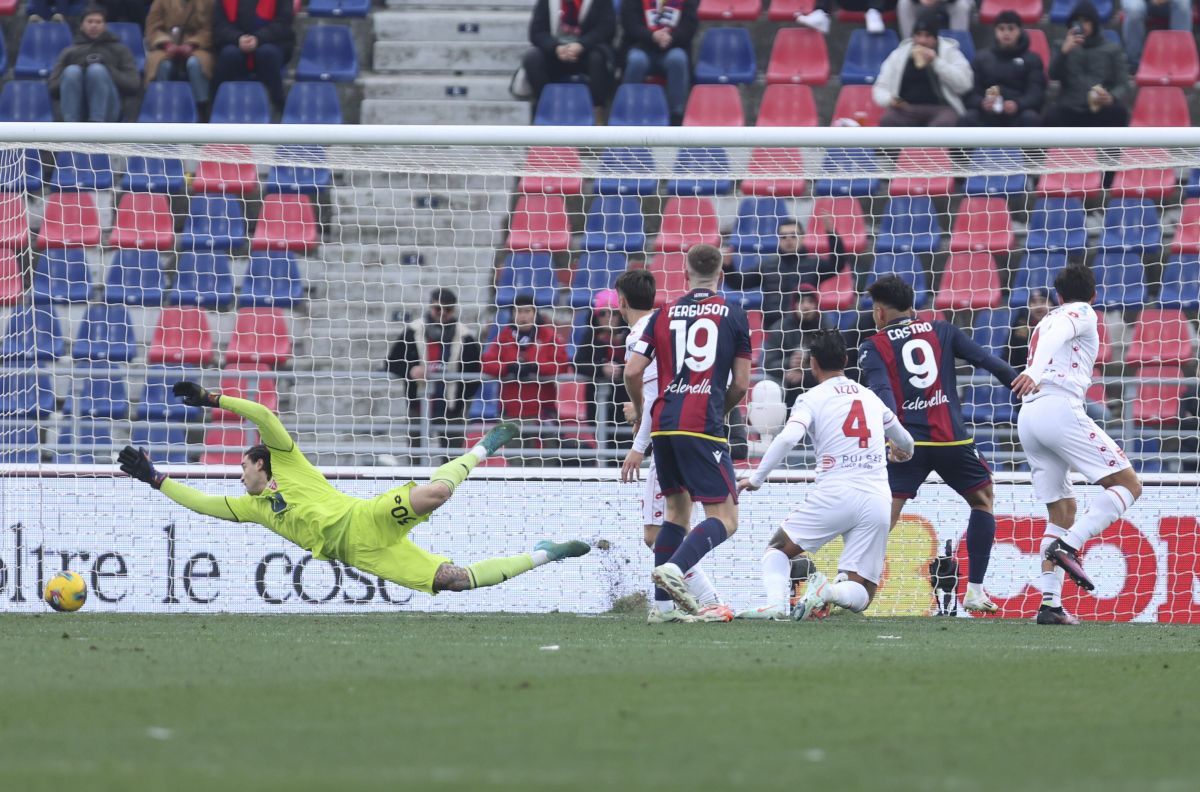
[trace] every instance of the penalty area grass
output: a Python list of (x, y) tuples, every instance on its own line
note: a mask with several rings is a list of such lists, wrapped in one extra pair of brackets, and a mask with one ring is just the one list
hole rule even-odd
[(0, 615), (0, 786), (8, 790), (185, 790), (530, 789), (699, 790), (717, 789), (970, 790), (1194, 790), (1199, 784), (1200, 628), (1167, 625), (1089, 624), (1076, 628), (1036, 626), (1030, 622), (941, 618), (878, 619), (841, 615), (820, 623), (750, 623), (646, 626), (642, 616), (364, 614), (343, 616), (143, 615), (90, 614)]

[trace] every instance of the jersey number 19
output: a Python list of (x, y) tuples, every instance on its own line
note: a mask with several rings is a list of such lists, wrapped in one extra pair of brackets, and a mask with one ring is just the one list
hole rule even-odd
[(689, 327), (687, 321), (683, 319), (672, 320), (669, 325), (674, 341), (674, 351), (675, 373), (678, 375), (685, 364), (693, 372), (702, 372), (711, 368), (716, 361), (718, 341), (718, 326), (712, 319), (700, 318)]

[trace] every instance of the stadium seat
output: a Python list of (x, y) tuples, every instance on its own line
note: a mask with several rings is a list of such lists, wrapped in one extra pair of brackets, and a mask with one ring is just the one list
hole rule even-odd
[(779, 224), (783, 219), (792, 217), (792, 211), (788, 201), (780, 198), (768, 197), (747, 197), (739, 202), (736, 221), (728, 240), (734, 251), (741, 253), (777, 253), (779, 244)]
[[(826, 176), (814, 179), (812, 183), (812, 196), (832, 196), (865, 197), (873, 195), (879, 190), (880, 180), (877, 176), (862, 175), (880, 169), (875, 157), (875, 150), (866, 148), (828, 148), (821, 169)], [(847, 174), (843, 177), (837, 177), (832, 174)]]
[(237, 303), (239, 307), (266, 307), (291, 308), (304, 300), (304, 285), (295, 254), (285, 251), (257, 251), (250, 254), (249, 265), (238, 294)]
[(951, 39), (958, 43), (960, 50), (968, 62), (973, 62), (975, 57), (976, 51), (973, 38), (971, 32), (967, 30), (961, 30), (943, 29), (939, 31), (939, 37)]
[(679, 149), (674, 166), (674, 173), (695, 175), (667, 180), (664, 188), (667, 195), (713, 196), (718, 195), (727, 195), (733, 192), (734, 185), (727, 151), (723, 148), (707, 147), (688, 147)]
[(854, 198), (845, 196), (816, 198), (813, 202), (812, 213), (807, 224), (803, 242), (804, 250), (818, 256), (827, 255), (832, 252), (829, 246), (825, 228), (832, 223), (834, 235), (839, 239), (842, 252), (854, 255), (866, 253), (868, 249), (868, 237), (866, 220), (860, 203)]
[(666, 202), (662, 211), (662, 221), (659, 235), (655, 239), (653, 250), (657, 252), (686, 252), (692, 245), (699, 244), (720, 245), (719, 221), (712, 201), (703, 197), (670, 197)]
[(15, 252), (7, 248), (0, 248), (0, 306), (4, 306), (19, 303), (24, 299), (24, 287), (22, 265)]
[(1008, 149), (982, 148), (969, 151), (969, 169), (978, 172), (968, 176), (964, 182), (964, 194), (970, 196), (993, 196), (1006, 197), (1010, 195), (1023, 193), (1027, 185), (1027, 177), (1024, 171), (1028, 166), (1023, 150), (1017, 149)]
[(999, 277), (993, 257), (989, 252), (953, 252), (947, 261), (934, 300), (934, 308), (938, 310), (969, 310), (974, 311), (995, 308), (1000, 304), (1001, 296)]
[(698, 11), (698, 18), (703, 21), (753, 21), (757, 19), (761, 11), (761, 0), (700, 0)]
[(124, 306), (119, 304), (91, 303), (80, 324), (71, 348), (71, 357), (76, 360), (101, 361), (116, 363), (125, 363), (134, 359), (138, 351), (138, 344), (128, 312)]
[(593, 296), (597, 291), (612, 288), (616, 279), (629, 266), (625, 253), (599, 252), (583, 252), (579, 257), (571, 285), (570, 306), (576, 309), (586, 308), (591, 305)]
[(816, 5), (816, 0), (770, 0), (768, 11), (768, 20), (772, 22), (794, 22), (798, 17), (812, 12)]
[(316, 25), (308, 27), (300, 48), (299, 58), (295, 72), (295, 80), (300, 81), (354, 82), (359, 73), (358, 56), (350, 27), (339, 25)]
[(1200, 310), (1200, 256), (1193, 254), (1172, 256), (1164, 266), (1161, 278), (1162, 286), (1159, 301), (1161, 307), (1191, 311)]
[(114, 178), (108, 154), (91, 154), (69, 151), (59, 151), (54, 154), (55, 167), (53, 175), (47, 186), (54, 190), (64, 191), (69, 190), (107, 190), (113, 188)]
[(1186, 97), (1183, 89), (1177, 86), (1146, 86), (1139, 89), (1132, 112), (1130, 127), (1191, 127), (1191, 119)]
[(587, 85), (580, 83), (552, 83), (545, 86), (538, 101), (533, 123), (535, 125), (566, 126), (592, 126), (595, 122), (591, 93)]
[(306, 146), (281, 146), (276, 149), (276, 156), (282, 160), (295, 162), (295, 164), (272, 164), (262, 186), (263, 193), (301, 193), (316, 196), (331, 189), (333, 185), (332, 169), (315, 164), (326, 161), (324, 150), (320, 147)]
[(688, 282), (686, 270), (686, 253), (676, 251), (660, 253), (648, 259), (645, 267), (655, 275), (657, 287), (655, 302), (656, 306), (660, 306), (671, 300), (678, 298), (688, 291)]
[(1195, 359), (1194, 344), (1195, 335), (1187, 316), (1181, 311), (1174, 309), (1143, 309), (1134, 325), (1132, 339), (1126, 354), (1126, 364), (1131, 365), (1182, 365)]
[[(1048, 149), (1043, 166), (1052, 170), (1038, 178), (1034, 194), (1040, 197), (1075, 198), (1086, 200), (1099, 198), (1103, 191), (1102, 174), (1095, 161), (1095, 151), (1091, 149)], [(1095, 167), (1095, 169), (1082, 172), (1077, 171), (1081, 167)]]
[(25, 249), (29, 243), (29, 230), (25, 196), (20, 193), (0, 193), (0, 248), (9, 249)]
[(72, 192), (50, 193), (45, 202), (43, 223), (34, 244), (37, 248), (94, 246), (100, 244), (101, 236), (98, 211), (94, 194), (87, 192)]
[(854, 308), (858, 299), (853, 269), (849, 265), (841, 268), (835, 276), (821, 281), (818, 287), (818, 302), (820, 311), (847, 311)]
[(147, 84), (137, 120), (140, 123), (195, 123), (199, 120), (194, 97), (187, 81), (170, 81), (162, 82), (157, 80)]
[(65, 353), (65, 342), (61, 326), (53, 306), (28, 304), (17, 308), (10, 316), (0, 348), (0, 357), (27, 362), (46, 362), (55, 360)]
[(46, 81), (39, 79), (24, 80), (16, 79), (5, 83), (0, 94), (0, 121), (9, 122), (54, 122), (54, 116), (51, 98)]
[(1143, 366), (1138, 373), (1137, 392), (1132, 404), (1132, 416), (1135, 423), (1142, 426), (1170, 426), (1179, 424), (1181, 400), (1184, 390), (1183, 382), (1156, 382), (1152, 380), (1182, 380), (1184, 372), (1177, 366)]
[(695, 84), (753, 84), (757, 75), (757, 65), (749, 30), (744, 27), (709, 27), (702, 33), (693, 71)]
[(875, 103), (872, 97), (872, 87), (868, 85), (844, 85), (839, 91), (831, 119), (831, 124), (836, 125), (840, 119), (851, 120), (861, 126), (877, 126), (882, 116), (884, 109)]
[(146, 360), (148, 365), (208, 365), (214, 361), (214, 340), (206, 310), (192, 306), (173, 307), (164, 307), (160, 312), (157, 324), (153, 332)]
[(320, 243), (320, 234), (316, 219), (312, 198), (307, 195), (291, 193), (276, 193), (264, 196), (262, 204), (262, 213), (256, 224), (250, 243), (250, 250), (285, 250), (299, 253), (308, 252)]
[(166, 251), (174, 250), (174, 218), (170, 210), (170, 202), (166, 195), (159, 193), (124, 193), (118, 202), (114, 224), (108, 243), (111, 247)]
[(231, 81), (221, 83), (216, 93), (211, 110), (210, 123), (270, 124), (271, 120), (271, 105), (264, 85), (256, 81)]
[(199, 420), (204, 416), (204, 408), (185, 405), (172, 392), (174, 384), (184, 380), (195, 379), (199, 373), (193, 369), (180, 366), (150, 366), (146, 373), (145, 386), (139, 400), (134, 406), (134, 420), (140, 420), (181, 422)]
[(1016, 408), (1010, 389), (996, 383), (988, 383), (981, 385), (967, 385), (964, 389), (962, 404), (963, 419), (969, 424), (987, 425), (1000, 424), (1011, 424), (1015, 422)]
[(1174, 168), (1160, 166), (1167, 158), (1167, 153), (1160, 149), (1127, 149), (1122, 152), (1122, 166), (1140, 166), (1117, 170), (1109, 188), (1109, 198), (1145, 198), (1162, 201), (1174, 196), (1179, 187), (1179, 177)]
[(166, 278), (157, 252), (128, 249), (117, 250), (109, 264), (105, 281), (103, 300), (108, 303), (153, 307), (161, 304), (166, 285)]
[(1031, 251), (1026, 256), (1021, 266), (1017, 269), (1011, 286), (1009, 304), (1014, 309), (1023, 307), (1028, 304), (1030, 292), (1035, 289), (1043, 289), (1053, 296), (1054, 292), (1053, 283), (1056, 276), (1067, 265), (1067, 255), (1062, 252)]
[(828, 82), (831, 71), (825, 37), (817, 30), (797, 27), (779, 29), (775, 37), (767, 70), (766, 79), (768, 84), (793, 84), (823, 85)]
[(1182, 205), (1179, 219), (1169, 251), (1174, 254), (1193, 254), (1200, 253), (1200, 200), (1189, 198)]
[(600, 175), (593, 180), (593, 189), (598, 195), (655, 195), (658, 191), (658, 178), (654, 175), (656, 167), (654, 157), (649, 148), (641, 147), (614, 147), (605, 149), (602, 153), (597, 168)]
[(953, 166), (946, 148), (903, 148), (900, 152), (896, 165), (896, 174), (889, 182), (889, 196), (920, 196), (925, 195), (936, 196), (949, 195), (954, 187)]
[(199, 252), (183, 252), (178, 255), (176, 267), (177, 272), (174, 288), (167, 295), (166, 305), (196, 306), (213, 309), (221, 309), (231, 306), (234, 300), (234, 283), (230, 258), (225, 253)]
[(342, 110), (335, 85), (328, 83), (311, 83), (299, 82), (294, 84), (287, 95), (281, 121), (286, 124), (341, 124), (343, 120)]
[(1135, 78), (1138, 86), (1176, 86), (1190, 90), (1200, 79), (1200, 59), (1197, 54), (1196, 42), (1192, 31), (1152, 30), (1146, 37), (1143, 53)]
[(510, 227), (507, 245), (508, 250), (556, 251), (570, 249), (570, 227), (563, 196), (555, 195), (534, 194), (520, 196), (510, 219)]
[(0, 152), (0, 192), (25, 192), (36, 193), (41, 191), (43, 186), (43, 170), (40, 151), (33, 149), (5, 149)]
[(545, 252), (517, 251), (508, 255), (498, 275), (496, 291), (496, 303), (502, 308), (514, 304), (517, 294), (531, 294), (536, 304), (541, 307), (550, 307), (554, 304), (558, 283), (551, 253)]
[(115, 35), (117, 39), (131, 51), (139, 73), (144, 73), (146, 57), (142, 27), (138, 23), (109, 21), (106, 25), (106, 29)]
[(991, 309), (984, 309), (975, 315), (970, 333), (973, 340), (998, 357), (1005, 358), (1011, 326), (1013, 311), (1004, 306)]
[(3, 395), (7, 390), (3, 383), (0, 383), (0, 463), (19, 465), (38, 465), (41, 460), (42, 436), (42, 427), (40, 423), (23, 420), (11, 420), (5, 410), (7, 403)]
[(177, 247), (185, 252), (189, 250), (229, 252), (243, 247), (246, 242), (246, 223), (240, 201), (232, 197), (217, 195), (191, 197), (189, 205), (189, 213), (185, 218), (182, 231), (177, 237)]
[(1038, 55), (1042, 59), (1044, 74), (1048, 75), (1050, 62), (1051, 62), (1049, 43), (1045, 33), (1041, 28), (1035, 27), (1027, 27), (1023, 29), (1029, 39), (1029, 51)]
[[(252, 157), (250, 146), (234, 145), (213, 145), (201, 147), (201, 160), (198, 165), (191, 183), (191, 190), (194, 194), (211, 193), (230, 195), (242, 195), (259, 192), (258, 166), (252, 161), (245, 161)], [(206, 157), (216, 157), (219, 159), (206, 159)]]
[(224, 465), (235, 466), (240, 464), (245, 449), (256, 443), (257, 433), (244, 427), (229, 427), (220, 425), (206, 427), (204, 438), (204, 446), (199, 462), (204, 465)]
[(577, 148), (568, 147), (543, 147), (535, 146), (528, 149), (525, 165), (527, 175), (522, 176), (518, 186), (518, 193), (548, 193), (570, 195), (576, 195), (582, 193), (582, 166)]
[(951, 252), (972, 253), (1006, 253), (1012, 250), (1015, 242), (1006, 200), (1002, 198), (975, 196), (966, 196), (959, 203), (955, 212), (949, 247)]
[(261, 307), (257, 308), (243, 308), (238, 311), (231, 339), (224, 355), (224, 366), (243, 367), (275, 367), (291, 362), (293, 346), (291, 330), (283, 310), (276, 308)]
[[(220, 393), (237, 398), (250, 399), (260, 404), (273, 412), (277, 412), (279, 401), (277, 383), (274, 377), (247, 373), (240, 375), (223, 376), (220, 381)], [(218, 408), (213, 410), (211, 416), (212, 422), (218, 424), (241, 424), (244, 419), (232, 411)], [(242, 366), (243, 371), (262, 371), (263, 369), (256, 367), (249, 370)]]
[(1155, 254), (1161, 249), (1162, 233), (1157, 202), (1142, 198), (1123, 198), (1110, 200), (1104, 212), (1104, 228), (1099, 246), (1106, 251), (1120, 251), (1139, 254)]
[(139, 156), (130, 156), (126, 162), (126, 173), (121, 180), (120, 187), (122, 191), (137, 192), (181, 193), (186, 190), (186, 179), (182, 160), (150, 158)]
[(1003, 11), (1010, 10), (1016, 12), (1024, 25), (1033, 25), (1039, 22), (1043, 13), (1042, 0), (982, 0), (979, 9), (979, 18), (981, 22), (990, 25), (994, 24), (997, 15)]
[(767, 86), (763, 94), (756, 121), (756, 126), (765, 127), (794, 127), (817, 126), (819, 121), (811, 87), (807, 85), (779, 84)]
[(936, 252), (940, 247), (942, 230), (931, 199), (925, 196), (890, 198), (877, 230), (875, 249), (876, 254), (893, 253), (898, 254), (905, 253), (920, 254)]
[(115, 449), (113, 442), (113, 427), (111, 419), (105, 418), (79, 417), (59, 424), (55, 446), (54, 460), (59, 463), (72, 464), (85, 464), (112, 463)]
[(895, 30), (887, 29), (882, 33), (876, 34), (868, 32), (865, 28), (852, 30), (841, 71), (841, 85), (870, 85), (874, 83), (884, 59), (900, 44)]
[(665, 93), (661, 85), (649, 83), (636, 84), (627, 83), (619, 86), (614, 97), (608, 120), (608, 126), (669, 126), (669, 113)]
[(332, 17), (343, 18), (361, 18), (369, 15), (371, 7), (371, 0), (310, 0), (307, 10), (308, 16), (316, 18)]
[(1097, 281), (1095, 304), (1106, 309), (1114, 309), (1127, 310), (1140, 308), (1146, 301), (1145, 275), (1141, 254), (1112, 249), (1102, 251), (1094, 260), (1091, 265)]
[(585, 220), (582, 250), (589, 251), (627, 252), (641, 253), (644, 248), (646, 240), (640, 202), (637, 198), (616, 196), (597, 196), (590, 201)]
[(64, 401), (63, 414), (83, 417), (123, 419), (129, 417), (130, 407), (127, 382), (122, 368), (100, 364), (76, 369), (72, 378), (72, 387), (78, 387), (78, 391), (70, 394)]
[(1037, 201), (1029, 217), (1026, 247), (1029, 251), (1060, 252), (1070, 254), (1081, 254), (1086, 250), (1087, 234), (1085, 225), (1086, 215), (1082, 201), (1077, 198), (1042, 198)]
[[(874, 265), (867, 278), (867, 288), (884, 275), (896, 275), (911, 285), (914, 290), (914, 306), (922, 309), (929, 303), (928, 282), (926, 272), (918, 256), (907, 251), (897, 253), (877, 253), (874, 260)], [(869, 296), (863, 296), (863, 308), (869, 308), (872, 302)]]
[[(1079, 0), (1051, 0), (1049, 13), (1051, 22), (1057, 25), (1066, 25), (1070, 20), (1070, 15)], [(1102, 23), (1107, 23), (1114, 14), (1114, 0), (1096, 0), (1093, 4)]]
[(152, 462), (156, 464), (184, 464), (188, 463), (187, 442), (187, 426), (182, 424), (154, 423), (133, 423), (130, 443), (137, 447), (146, 449)]
[(13, 368), (2, 368), (0, 372), (0, 419), (8, 420), (17, 419), (37, 420), (50, 417), (55, 409), (55, 401), (50, 374), (41, 368), (21, 370)]
[[(802, 175), (805, 167), (803, 154), (796, 148), (753, 148), (747, 167), (749, 177), (741, 180), (739, 190), (744, 195), (791, 197), (798, 197), (807, 194), (808, 182)], [(782, 173), (795, 175), (783, 178), (776, 177)]]
[(17, 79), (44, 79), (48, 78), (60, 53), (72, 44), (72, 34), (66, 22), (45, 21), (41, 23), (25, 25), (12, 75)]
[(84, 250), (80, 248), (53, 248), (35, 255), (31, 284), (31, 294), (34, 302), (40, 304), (50, 303), (59, 304), (87, 302), (91, 291), (89, 270), (84, 254)]
[(695, 85), (690, 92), (682, 124), (684, 126), (703, 126), (736, 127), (745, 125), (745, 118), (740, 91), (735, 85)]

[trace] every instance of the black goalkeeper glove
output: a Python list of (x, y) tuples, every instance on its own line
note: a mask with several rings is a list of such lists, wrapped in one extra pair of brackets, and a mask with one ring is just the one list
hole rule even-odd
[(157, 471), (153, 465), (144, 449), (136, 449), (132, 446), (126, 446), (120, 453), (118, 457), (121, 471), (131, 477), (148, 484), (155, 489), (160, 489), (163, 482), (167, 476)]
[(180, 397), (187, 406), (219, 408), (219, 401), (220, 393), (207, 391), (196, 383), (188, 381), (181, 381), (174, 384), (173, 393), (176, 397)]

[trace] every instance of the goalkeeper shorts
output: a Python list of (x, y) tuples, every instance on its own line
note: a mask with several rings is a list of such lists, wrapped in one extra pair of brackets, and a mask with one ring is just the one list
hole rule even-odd
[(416, 485), (414, 481), (386, 492), (369, 501), (362, 501), (348, 529), (345, 562), (366, 572), (415, 590), (432, 593), (434, 576), (442, 563), (451, 563), (449, 558), (431, 553), (414, 544), (407, 535), (416, 526), (427, 521), (430, 515), (416, 515), (411, 502), (411, 491)]

